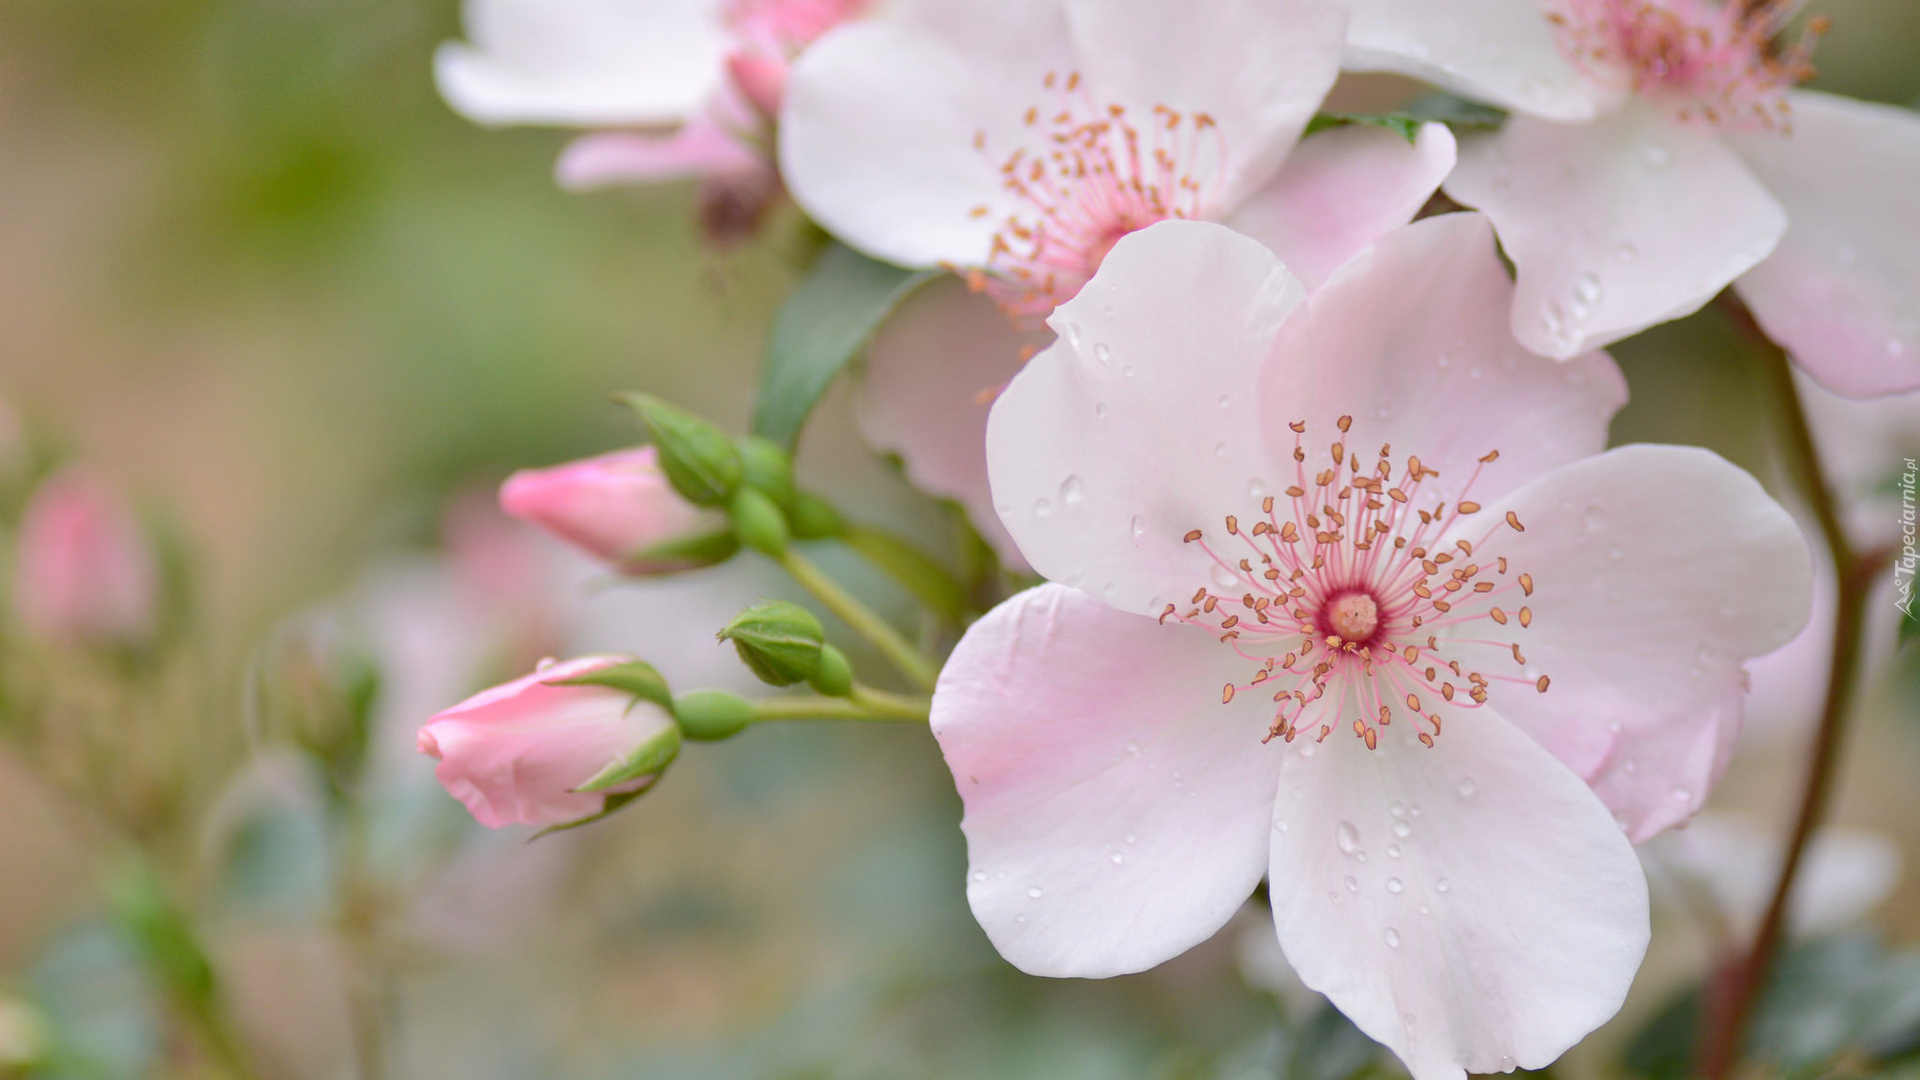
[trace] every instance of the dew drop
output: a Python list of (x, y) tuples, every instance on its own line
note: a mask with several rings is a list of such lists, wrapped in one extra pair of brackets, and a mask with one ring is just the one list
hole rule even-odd
[(1427, 916), (1431, 914), (1431, 908), (1424, 902), (1419, 904), (1417, 909), (1419, 914), (1423, 916)]
[(1591, 305), (1598, 302), (1602, 294), (1602, 288), (1600, 280), (1596, 274), (1590, 272), (1582, 275), (1575, 284), (1575, 296), (1584, 303)]
[(1399, 844), (1389, 843), (1386, 847), (1386, 851), (1390, 858), (1399, 859), (1402, 854), (1402, 850)]
[(1671, 793), (1674, 800), (1682, 804), (1690, 804), (1692, 799), (1691, 793), (1688, 789), (1676, 787)]
[(1657, 145), (1649, 145), (1643, 151), (1644, 159), (1649, 166), (1656, 168), (1664, 167), (1668, 163), (1670, 155), (1665, 148)]
[(1624, 772), (1631, 774), (1637, 772), (1637, 762), (1631, 757), (1624, 759), (1622, 766)]
[(1212, 568), (1211, 576), (1216, 585), (1221, 588), (1231, 589), (1239, 584), (1239, 580), (1229, 569), (1216, 563)]
[(1462, 779), (1457, 786), (1457, 790), (1460, 796), (1464, 798), (1472, 796), (1477, 789), (1476, 783), (1471, 777)]
[(1108, 344), (1103, 342), (1099, 342), (1094, 345), (1093, 350), (1095, 358), (1103, 365), (1110, 363), (1111, 357), (1111, 350)]
[(1388, 947), (1393, 948), (1398, 948), (1400, 944), (1400, 935), (1396, 929), (1390, 927), (1385, 929), (1383, 936)]
[(1130, 845), (1136, 843), (1137, 837), (1132, 833), (1128, 833), (1125, 838), (1125, 842)]
[(1096, 402), (1094, 410), (1096, 419), (1104, 420), (1107, 415), (1107, 405), (1103, 402)]
[(1016, 922), (1023, 924), (1028, 921), (1028, 917), (1025, 913), (1016, 915)]
[(1623, 241), (1615, 246), (1613, 250), (1613, 257), (1616, 262), (1623, 265), (1631, 263), (1637, 259), (1639, 251), (1635, 244)]
[(1142, 751), (1142, 745), (1136, 740), (1129, 740), (1125, 745), (1125, 749), (1129, 755), (1139, 755)]
[(1453, 360), (1451, 353), (1443, 352), (1438, 358), (1436, 362), (1439, 369), (1444, 370), (1450, 368)]
[(557, 663), (557, 659), (553, 657), (545, 657), (537, 661), (536, 666), (536, 672), (540, 672), (548, 670)]
[(1357, 828), (1351, 823), (1341, 819), (1336, 828), (1336, 843), (1339, 850), (1345, 853), (1352, 854), (1357, 851), (1360, 840)]
[(1886, 353), (1891, 357), (1898, 357), (1906, 353), (1906, 344), (1898, 337), (1889, 337), (1885, 343)]
[(1124, 365), (1121, 370), (1122, 377), (1131, 378), (1135, 376), (1135, 368), (1131, 365)]
[(1404, 839), (1410, 835), (1411, 831), (1411, 827), (1406, 821), (1397, 821), (1392, 825), (1392, 830), (1395, 836)]
[(1283, 819), (1275, 819), (1274, 824), (1275, 830), (1283, 834), (1287, 832), (1289, 827), (1287, 822)]
[(1450, 891), (1450, 881), (1445, 878), (1441, 878), (1436, 881), (1435, 887), (1437, 891), (1444, 894)]
[(1110, 859), (1113, 864), (1118, 865), (1122, 864), (1124, 860), (1124, 856), (1120, 852), (1115, 852), (1110, 855)]
[(1267, 489), (1263, 479), (1255, 477), (1249, 480), (1248, 487), (1248, 495), (1251, 500), (1258, 501), (1263, 499), (1267, 493)]
[(1052, 508), (1050, 501), (1044, 498), (1036, 500), (1034, 508), (1034, 512), (1037, 517), (1045, 518), (1050, 515)]
[(1068, 335), (1070, 343), (1077, 348), (1081, 342), (1082, 330), (1081, 326), (1076, 322), (1069, 321), (1067, 324)]
[(1359, 890), (1359, 884), (1357, 880), (1354, 876), (1349, 875), (1345, 877), (1344, 882), (1345, 886), (1350, 893), (1357, 893)]
[(1409, 810), (1410, 816), (1417, 818), (1421, 816), (1423, 811), (1420, 805), (1417, 802), (1410, 805)]
[(1607, 722), (1607, 728), (1610, 733), (1619, 733), (1622, 729), (1622, 724), (1620, 720), (1614, 719)]
[(1146, 531), (1146, 524), (1143, 516), (1136, 515), (1131, 518), (1130, 527), (1131, 534), (1133, 538), (1137, 539), (1143, 536)]
[(1228, 410), (1231, 406), (1231, 399), (1230, 395), (1221, 395), (1218, 400), (1218, 407), (1222, 410)]
[(1060, 490), (1060, 496), (1063, 503), (1069, 506), (1077, 505), (1085, 500), (1085, 482), (1079, 475), (1069, 475), (1062, 483)]
[(1228, 448), (1225, 442), (1216, 443), (1215, 452), (1217, 457), (1224, 458), (1228, 456)]
[(971, 880), (977, 883), (983, 883), (987, 880), (988, 876), (985, 871), (975, 871), (971, 876)]
[(1030, 899), (1037, 900), (1041, 898), (1044, 894), (1044, 890), (1040, 887), (1036, 886), (1032, 886), (1026, 890), (1026, 894)]
[(1386, 888), (1389, 893), (1397, 895), (1403, 892), (1404, 888), (1403, 882), (1397, 876), (1387, 879)]

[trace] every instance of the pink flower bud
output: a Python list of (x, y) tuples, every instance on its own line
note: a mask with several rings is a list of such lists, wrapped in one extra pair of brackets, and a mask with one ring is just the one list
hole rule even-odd
[(709, 518), (677, 494), (658, 465), (655, 447), (648, 446), (615, 452), (545, 469), (522, 470), (509, 477), (500, 491), (500, 504), (507, 514), (528, 521), (601, 560), (635, 571), (675, 569), (675, 565), (636, 557), (645, 548), (689, 534)]
[(150, 637), (157, 627), (158, 573), (154, 555), (133, 512), (118, 491), (103, 476), (84, 466), (67, 466), (44, 481), (30, 498), (22, 517), (16, 550), (14, 596), (18, 618), (30, 633), (49, 640), (93, 644), (136, 644)]
[(675, 723), (664, 709), (625, 691), (599, 686), (554, 685), (631, 659), (615, 655), (595, 655), (548, 666), (516, 681), (491, 688), (433, 716), (417, 733), (417, 750), (440, 761), (434, 774), (448, 792), (461, 801), (481, 824), (493, 829), (517, 823), (542, 827), (574, 822), (601, 812), (607, 795), (639, 789), (653, 779), (646, 776), (607, 791), (581, 794), (575, 790), (616, 760), (670, 731)]

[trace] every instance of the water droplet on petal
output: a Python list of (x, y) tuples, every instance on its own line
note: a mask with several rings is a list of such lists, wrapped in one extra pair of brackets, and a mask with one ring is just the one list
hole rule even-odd
[(1583, 302), (1590, 305), (1597, 302), (1602, 296), (1602, 287), (1599, 277), (1595, 274), (1590, 272), (1582, 275), (1575, 284), (1575, 296)]
[(1107, 415), (1107, 405), (1103, 402), (1096, 402), (1094, 409), (1096, 419), (1104, 420)]
[(1215, 452), (1217, 457), (1225, 458), (1228, 454), (1228, 448), (1225, 442), (1216, 443)]
[(1663, 167), (1668, 163), (1670, 156), (1666, 148), (1656, 145), (1649, 145), (1644, 149), (1643, 154), (1645, 161), (1650, 167), (1659, 168)]
[(1392, 829), (1395, 836), (1403, 839), (1409, 836), (1411, 832), (1411, 827), (1406, 821), (1398, 821), (1393, 824)]
[(1405, 812), (1405, 805), (1396, 799), (1390, 805), (1389, 809), (1391, 816), (1398, 817), (1404, 816)]
[(1216, 585), (1221, 588), (1230, 589), (1239, 584), (1239, 579), (1228, 569), (1216, 563), (1212, 568), (1211, 576)]
[(1477, 789), (1476, 782), (1470, 777), (1464, 778), (1458, 783), (1457, 788), (1459, 795), (1464, 798), (1472, 796)]
[(1223, 410), (1228, 410), (1231, 406), (1231, 399), (1230, 395), (1221, 395), (1218, 400), (1218, 407)]
[(1275, 830), (1282, 833), (1286, 833), (1289, 827), (1287, 822), (1283, 819), (1275, 819), (1274, 824)]
[(1028, 916), (1025, 914), (1018, 914), (1016, 917), (1016, 922), (1023, 924), (1028, 921)]
[(1419, 914), (1423, 916), (1431, 915), (1431, 908), (1425, 903), (1419, 904), (1417, 909)]
[(551, 657), (546, 657), (538, 660), (535, 666), (536, 672), (542, 672), (547, 670), (554, 666), (557, 662), (557, 658)]
[(1085, 499), (1085, 481), (1079, 476), (1075, 474), (1067, 477), (1062, 483), (1060, 490), (1061, 501), (1068, 506), (1078, 505)]
[(1616, 262), (1624, 265), (1631, 263), (1638, 257), (1639, 251), (1636, 245), (1631, 242), (1622, 241), (1613, 248), (1613, 257)]
[(1359, 890), (1359, 884), (1357, 880), (1354, 876), (1349, 875), (1345, 877), (1344, 882), (1345, 886), (1350, 893), (1357, 893)]
[(1885, 347), (1887, 354), (1891, 357), (1898, 357), (1903, 355), (1906, 351), (1906, 345), (1902, 340), (1896, 337), (1889, 337), (1885, 343)]
[(1385, 929), (1383, 936), (1386, 944), (1391, 948), (1398, 948), (1400, 944), (1400, 935), (1396, 929), (1390, 927)]
[(1450, 891), (1450, 881), (1445, 878), (1441, 878), (1436, 881), (1435, 887), (1437, 891), (1444, 894)]
[(1095, 344), (1093, 350), (1096, 359), (1104, 365), (1109, 363), (1111, 359), (1111, 349), (1107, 343), (1101, 342)]
[(1033, 886), (1026, 889), (1026, 894), (1030, 899), (1037, 900), (1041, 898), (1044, 894), (1043, 889), (1037, 886)]
[(983, 871), (975, 871), (971, 876), (971, 880), (977, 883), (984, 883), (987, 879), (988, 875)]
[(1034, 512), (1037, 517), (1045, 518), (1050, 515), (1052, 508), (1050, 501), (1044, 498), (1036, 500), (1034, 508)]
[(1136, 740), (1129, 740), (1125, 745), (1126, 752), (1131, 755), (1139, 755), (1142, 751), (1142, 745)]
[(1340, 851), (1351, 854), (1357, 850), (1360, 840), (1357, 828), (1351, 823), (1343, 820), (1338, 823), (1336, 830), (1336, 844)]
[(1137, 540), (1146, 533), (1146, 525), (1143, 516), (1136, 515), (1131, 518), (1130, 526), (1131, 536)]
[(1124, 365), (1121, 370), (1122, 375), (1127, 378), (1132, 378), (1135, 374), (1135, 368), (1131, 365)]
[(1122, 864), (1124, 860), (1124, 856), (1120, 852), (1115, 852), (1110, 855), (1111, 862), (1116, 865)]
[(1389, 843), (1386, 847), (1386, 851), (1390, 858), (1399, 859), (1402, 854), (1402, 850), (1399, 844)]
[(1387, 879), (1386, 888), (1389, 893), (1397, 895), (1403, 892), (1404, 886), (1402, 880), (1396, 877)]
[(1692, 799), (1691, 793), (1688, 789), (1678, 787), (1673, 790), (1671, 794), (1674, 800), (1682, 804), (1690, 804)]

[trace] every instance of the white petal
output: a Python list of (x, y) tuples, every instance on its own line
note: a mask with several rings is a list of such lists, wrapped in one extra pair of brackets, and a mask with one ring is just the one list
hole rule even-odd
[[(1474, 496), (1485, 502), (1557, 466), (1602, 450), (1609, 420), (1626, 399), (1626, 384), (1610, 358), (1597, 353), (1560, 365), (1520, 348), (1507, 329), (1513, 287), (1495, 256), (1491, 229), (1481, 214), (1448, 214), (1396, 229), (1338, 270), (1283, 327), (1262, 380), (1262, 427), (1273, 444), (1268, 456), (1288, 462), (1283, 475), (1266, 478), (1281, 487), (1325, 468), (1341, 414), (1354, 418), (1345, 443), (1370, 459), (1384, 443), (1393, 450), (1396, 472), (1411, 454), (1441, 474), (1427, 489), (1450, 498), (1479, 469)], [(1304, 472), (1297, 472), (1290, 458), (1295, 439), (1287, 424), (1306, 421)], [(1481, 468), (1476, 459), (1495, 449), (1504, 451), (1499, 460)]]
[(1826, 387), (1848, 396), (1861, 397), (1920, 388), (1920, 181), (1920, 116), (1910, 109), (1858, 101), (1809, 91), (1792, 93), (1792, 134), (1731, 134), (1728, 139), (1770, 191), (1786, 206), (1792, 223), (1772, 255), (1740, 279), (1736, 286), (1766, 331)]
[(1318, 285), (1342, 263), (1392, 228), (1406, 224), (1422, 208), (1455, 164), (1456, 142), (1445, 124), (1423, 124), (1413, 144), (1392, 131), (1358, 123), (1319, 133), (1297, 146), (1278, 174), (1228, 217), (1229, 225), (1269, 246), (1309, 288)]
[(1247, 666), (1205, 632), (1113, 610), (1072, 589), (1046, 584), (1003, 603), (971, 627), (946, 665), (934, 696), (932, 726), (963, 799), (970, 868), (968, 899), (977, 918), (1004, 958), (1033, 975), (1099, 977), (1144, 970), (1187, 950), (1221, 929), (1260, 880), (1281, 752), (1260, 742), (1267, 724), (1260, 694), (1222, 706), (1219, 685), (1245, 675)]
[(1417, 1080), (1456, 1080), (1464, 1074), (1543, 1067), (1617, 1011), (1648, 945), (1648, 897), (1639, 861), (1604, 807), (1570, 770), (1488, 709), (1450, 723), (1431, 750), (1413, 741), (1410, 731), (1389, 734), (1374, 752), (1348, 737), (1287, 755), (1274, 820), (1269, 886), (1281, 945), (1304, 983), (1326, 994), (1361, 1030), (1395, 1050)]
[(1217, 123), (1227, 149), (1228, 170), (1215, 197), (1216, 205), (1233, 206), (1269, 178), (1298, 138), (1338, 76), (1348, 19), (1346, 0), (1131, 0), (1123, 5), (1106, 0), (1066, 0), (1078, 66), (1102, 101), (1125, 105), (1137, 116), (1147, 116), (1155, 106), (1207, 112)]
[(830, 233), (877, 258), (905, 266), (977, 265), (985, 261), (996, 225), (1016, 208), (1001, 186), (998, 163), (1024, 135), (1023, 118), (1030, 107), (1044, 107), (1042, 78), (1073, 66), (1069, 35), (1059, 1), (987, 0), (963, 5), (903, 4), (897, 17), (843, 26), (808, 49), (790, 70), (779, 130), (780, 162), (795, 200)]
[(1769, 254), (1786, 228), (1786, 214), (1713, 130), (1674, 123), (1637, 103), (1592, 124), (1570, 126), (1515, 116), (1500, 132), (1462, 140), (1459, 164), (1443, 187), (1451, 197), (1489, 213), (1517, 270), (1518, 285), (1512, 331), (1523, 344), (1543, 354), (1563, 359), (1611, 343), (1655, 324), (1689, 314)]
[(1609, 97), (1562, 57), (1539, 0), (1355, 0), (1345, 65), (1348, 70), (1396, 72), (1431, 82), (1463, 95), (1529, 115), (1564, 121), (1589, 120)]
[[(1474, 621), (1450, 629), (1456, 637), (1518, 641), (1528, 664), (1522, 669), (1504, 648), (1485, 649), (1477, 659), (1481, 673), (1496, 679), (1492, 704), (1588, 780), (1638, 842), (1693, 815), (1720, 774), (1739, 732), (1746, 685), (1742, 662), (1788, 642), (1809, 619), (1812, 558), (1794, 521), (1750, 475), (1700, 447), (1627, 446), (1555, 471), (1481, 512), (1479, 526), (1496, 534), (1475, 548), (1478, 561), (1505, 555), (1512, 575), (1530, 573), (1535, 594), (1505, 593), (1505, 608), (1532, 607), (1531, 628)], [(1530, 682), (1542, 673), (1551, 679), (1548, 692), (1497, 678), (1512, 675)], [(1515, 535), (1500, 521), (1511, 509), (1526, 530)], [(1473, 654), (1473, 646), (1448, 645), (1445, 652)]]
[(987, 461), (996, 510), (1031, 566), (1051, 580), (1082, 587), (1125, 611), (1152, 613), (1208, 582), (1212, 563), (1198, 545), (1181, 540), (1192, 529), (1218, 531), (1226, 514), (1253, 514), (1274, 471), (1265, 455), (1253, 390), (1278, 324), (1302, 299), (1303, 289), (1266, 248), (1219, 225), (1170, 220), (1129, 235), (1116, 245), (1093, 280), (1049, 320), (1061, 339), (1026, 365), (995, 404), (988, 422)]
[(624, 0), (466, 0), (464, 18), (471, 45), (448, 43), (435, 54), (436, 75), (443, 98), (469, 119), (488, 124), (526, 123), (583, 126), (675, 123), (688, 116), (719, 86), (728, 39), (720, 23), (718, 0), (651, 0), (643, 5)]
[(987, 478), (985, 442), (988, 414), (994, 399), (1020, 368), (1022, 351), (1050, 342), (1052, 334), (1019, 332), (990, 298), (970, 292), (962, 280), (948, 276), (919, 288), (877, 332), (866, 357), (856, 408), (861, 432), (875, 449), (899, 454), (908, 478), (921, 491), (956, 500), (966, 509), (974, 526), (1011, 566), (1024, 567), (1023, 559), (994, 511)]

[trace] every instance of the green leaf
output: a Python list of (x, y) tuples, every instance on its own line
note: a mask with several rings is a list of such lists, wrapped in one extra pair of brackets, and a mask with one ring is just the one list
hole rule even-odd
[(598, 686), (627, 692), (635, 696), (636, 700), (647, 700), (671, 712), (672, 696), (666, 680), (654, 667), (642, 661), (636, 660), (597, 669), (571, 678), (554, 680), (545, 684), (557, 686)]
[(727, 561), (739, 551), (740, 544), (732, 529), (727, 528), (711, 532), (694, 533), (649, 545), (625, 557), (620, 564), (621, 570), (629, 574), (650, 575), (697, 569)]
[(1411, 103), (1403, 111), (1403, 115), (1419, 121), (1440, 121), (1455, 130), (1495, 130), (1503, 126), (1509, 115), (1498, 108), (1441, 91), (1437, 91), (1422, 96)]
[(594, 793), (624, 784), (643, 777), (660, 775), (677, 756), (683, 742), (678, 726), (669, 726), (616, 761), (573, 790), (585, 794)]
[(879, 325), (908, 294), (935, 275), (937, 271), (904, 269), (876, 261), (837, 243), (830, 246), (815, 263), (807, 279), (790, 295), (775, 318), (763, 358), (761, 382), (751, 421), (751, 432), (790, 449), (797, 441), (809, 413), (832, 380), (861, 349)]
[(856, 525), (848, 525), (840, 536), (841, 540), (868, 561), (908, 589), (931, 610), (948, 619), (959, 619), (965, 610), (965, 593), (959, 582), (934, 560), (912, 545), (884, 531)]
[(1376, 126), (1395, 132), (1410, 143), (1414, 142), (1423, 120), (1403, 114), (1382, 114), (1376, 115), (1321, 113), (1311, 119), (1303, 135), (1310, 136), (1326, 130), (1356, 124)]

